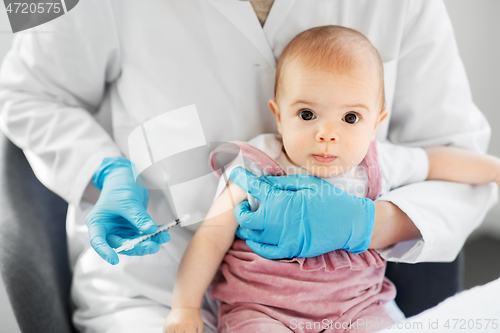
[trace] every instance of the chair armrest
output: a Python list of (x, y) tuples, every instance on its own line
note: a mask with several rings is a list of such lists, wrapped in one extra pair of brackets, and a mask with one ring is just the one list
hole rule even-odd
[(4, 135), (0, 133), (0, 212), (0, 269), (14, 313), (22, 332), (39, 332), (64, 333), (75, 332), (71, 322), (70, 294), (71, 274), (68, 260), (65, 223), (67, 208), (66, 202), (42, 185), (35, 176), (22, 151), (11, 143)]

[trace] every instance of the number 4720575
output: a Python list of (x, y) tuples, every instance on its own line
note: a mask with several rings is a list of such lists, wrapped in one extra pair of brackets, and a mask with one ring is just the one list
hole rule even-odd
[(60, 13), (61, 11), (60, 3), (36, 3), (38, 4), (32, 3), (9, 3), (5, 10), (10, 14), (11, 12), (18, 13), (24, 13), (28, 14), (41, 13), (50, 13), (52, 10), (52, 13)]
[(463, 319), (449, 319), (445, 321), (444, 327), (450, 329), (468, 329), (472, 330), (489, 329), (487, 328), (494, 329), (498, 329), (498, 319), (467, 319), (469, 320)]

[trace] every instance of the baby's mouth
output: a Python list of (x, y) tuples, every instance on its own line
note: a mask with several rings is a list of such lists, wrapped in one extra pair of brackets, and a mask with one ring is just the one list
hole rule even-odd
[(333, 162), (336, 158), (337, 157), (332, 155), (326, 154), (314, 154), (312, 155), (315, 160), (320, 163), (329, 163)]

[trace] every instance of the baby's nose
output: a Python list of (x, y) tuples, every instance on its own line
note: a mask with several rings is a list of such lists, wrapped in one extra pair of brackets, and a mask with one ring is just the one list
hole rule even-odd
[(318, 138), (319, 141), (335, 141), (335, 136), (331, 135), (320, 135)]
[(317, 135), (316, 139), (321, 142), (327, 142), (336, 141), (337, 139), (337, 134), (333, 130), (330, 130), (326, 131), (319, 131)]

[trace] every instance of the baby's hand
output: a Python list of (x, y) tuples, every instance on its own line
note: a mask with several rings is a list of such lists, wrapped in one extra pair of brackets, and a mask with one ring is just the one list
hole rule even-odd
[(167, 317), (163, 326), (163, 333), (202, 333), (203, 331), (204, 324), (201, 317), (199, 309), (193, 308), (173, 308), (170, 313)]

